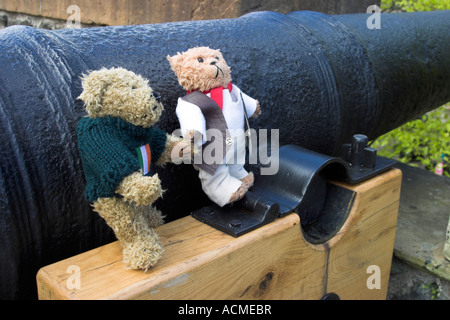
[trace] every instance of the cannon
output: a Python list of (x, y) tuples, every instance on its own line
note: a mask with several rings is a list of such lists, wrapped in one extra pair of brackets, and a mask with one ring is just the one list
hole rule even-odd
[[(280, 145), (294, 144), (313, 151), (332, 156), (339, 156), (342, 145), (350, 142), (354, 134), (359, 133), (373, 139), (441, 105), (450, 100), (450, 11), (418, 13), (381, 14), (381, 29), (367, 29), (368, 14), (337, 15), (333, 16), (315, 12), (295, 12), (285, 15), (273, 12), (256, 12), (234, 19), (47, 31), (21, 26), (8, 27), (0, 32), (0, 148), (2, 156), (0, 166), (0, 244), (1, 278), (0, 297), (4, 299), (35, 298), (35, 274), (41, 266), (114, 240), (112, 232), (93, 212), (83, 196), (84, 180), (75, 131), (78, 120), (85, 115), (83, 104), (77, 98), (81, 92), (80, 76), (88, 71), (106, 67), (123, 67), (149, 78), (150, 84), (161, 96), (166, 109), (157, 126), (171, 133), (179, 126), (174, 112), (177, 98), (184, 94), (165, 57), (198, 45), (220, 48), (233, 70), (234, 82), (249, 94), (260, 101), (264, 111), (258, 120), (250, 124), (256, 128), (279, 129)], [(167, 194), (155, 204), (172, 221), (207, 204), (194, 170), (189, 166), (170, 165), (159, 173)]]

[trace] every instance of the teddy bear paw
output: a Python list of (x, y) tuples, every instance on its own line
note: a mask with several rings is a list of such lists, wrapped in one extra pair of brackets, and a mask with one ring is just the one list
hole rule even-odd
[(254, 176), (253, 172), (250, 172), (246, 177), (240, 180), (242, 183), (246, 185), (247, 189), (249, 189), (253, 186), (254, 182)]
[(238, 190), (233, 193), (228, 203), (232, 203), (242, 199), (247, 192), (248, 190), (248, 186), (244, 183), (242, 183)]
[(155, 176), (149, 177), (144, 177), (143, 182), (139, 187), (141, 191), (134, 201), (135, 201), (137, 205), (149, 205), (155, 202), (158, 198), (162, 197), (163, 191), (161, 186), (161, 182), (157, 174), (153, 175)]
[(143, 176), (141, 172), (137, 172), (132, 174), (124, 179), (116, 190), (117, 193), (122, 195), (126, 200), (133, 203), (138, 206), (143, 206), (150, 205), (163, 195), (163, 191), (161, 187), (161, 182), (157, 174), (150, 177), (148, 176)]
[(155, 238), (146, 237), (141, 239), (137, 239), (133, 242), (123, 246), (123, 261), (129, 268), (137, 270), (142, 270), (146, 271), (156, 264), (163, 254), (163, 248), (159, 241), (159, 239)]

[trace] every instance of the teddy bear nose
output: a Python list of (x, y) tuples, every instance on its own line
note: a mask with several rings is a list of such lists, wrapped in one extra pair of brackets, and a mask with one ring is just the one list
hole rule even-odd
[(160, 103), (161, 101), (161, 97), (159, 93), (155, 92), (153, 92), (153, 95), (156, 101)]
[(214, 61), (209, 64), (215, 66), (217, 62), (215, 61)]

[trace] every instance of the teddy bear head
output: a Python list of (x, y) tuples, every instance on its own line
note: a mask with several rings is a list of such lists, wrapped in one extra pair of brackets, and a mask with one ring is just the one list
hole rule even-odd
[(197, 90), (202, 91), (207, 91), (219, 87), (227, 87), (231, 80), (231, 70), (221, 53), (220, 50), (215, 50), (208, 47), (195, 47), (171, 57), (167, 57), (170, 63), (172, 69), (177, 77), (180, 84), (186, 91), (193, 91)]
[(141, 76), (122, 68), (113, 68), (109, 69), (104, 68), (91, 72), (81, 78), (83, 91), (79, 97), (85, 104), (88, 115), (93, 118), (109, 116), (114, 117), (118, 117), (137, 126), (148, 128), (158, 121), (164, 108), (160, 101), (158, 96), (149, 85), (147, 80)]

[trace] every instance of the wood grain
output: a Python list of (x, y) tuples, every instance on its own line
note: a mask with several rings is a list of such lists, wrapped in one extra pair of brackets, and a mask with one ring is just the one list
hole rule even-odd
[[(126, 269), (121, 260), (121, 248), (116, 242), (42, 268), (37, 275), (39, 299), (319, 299), (328, 292), (335, 292), (343, 299), (385, 299), (386, 295), (393, 250), (400, 193), (401, 170), (391, 170), (368, 181), (355, 186), (333, 182), (356, 192), (356, 199), (346, 222), (335, 236), (324, 244), (314, 245), (307, 242), (302, 235), (299, 216), (294, 213), (238, 238), (234, 238), (197, 221), (191, 217), (186, 217), (159, 227), (157, 231), (164, 244), (165, 254), (155, 267), (147, 272)], [(368, 278), (367, 267), (377, 265), (381, 272), (381, 288), (370, 290), (366, 284)], [(67, 283), (74, 275), (66, 270), (73, 265), (80, 269), (80, 289), (70, 289)]]

